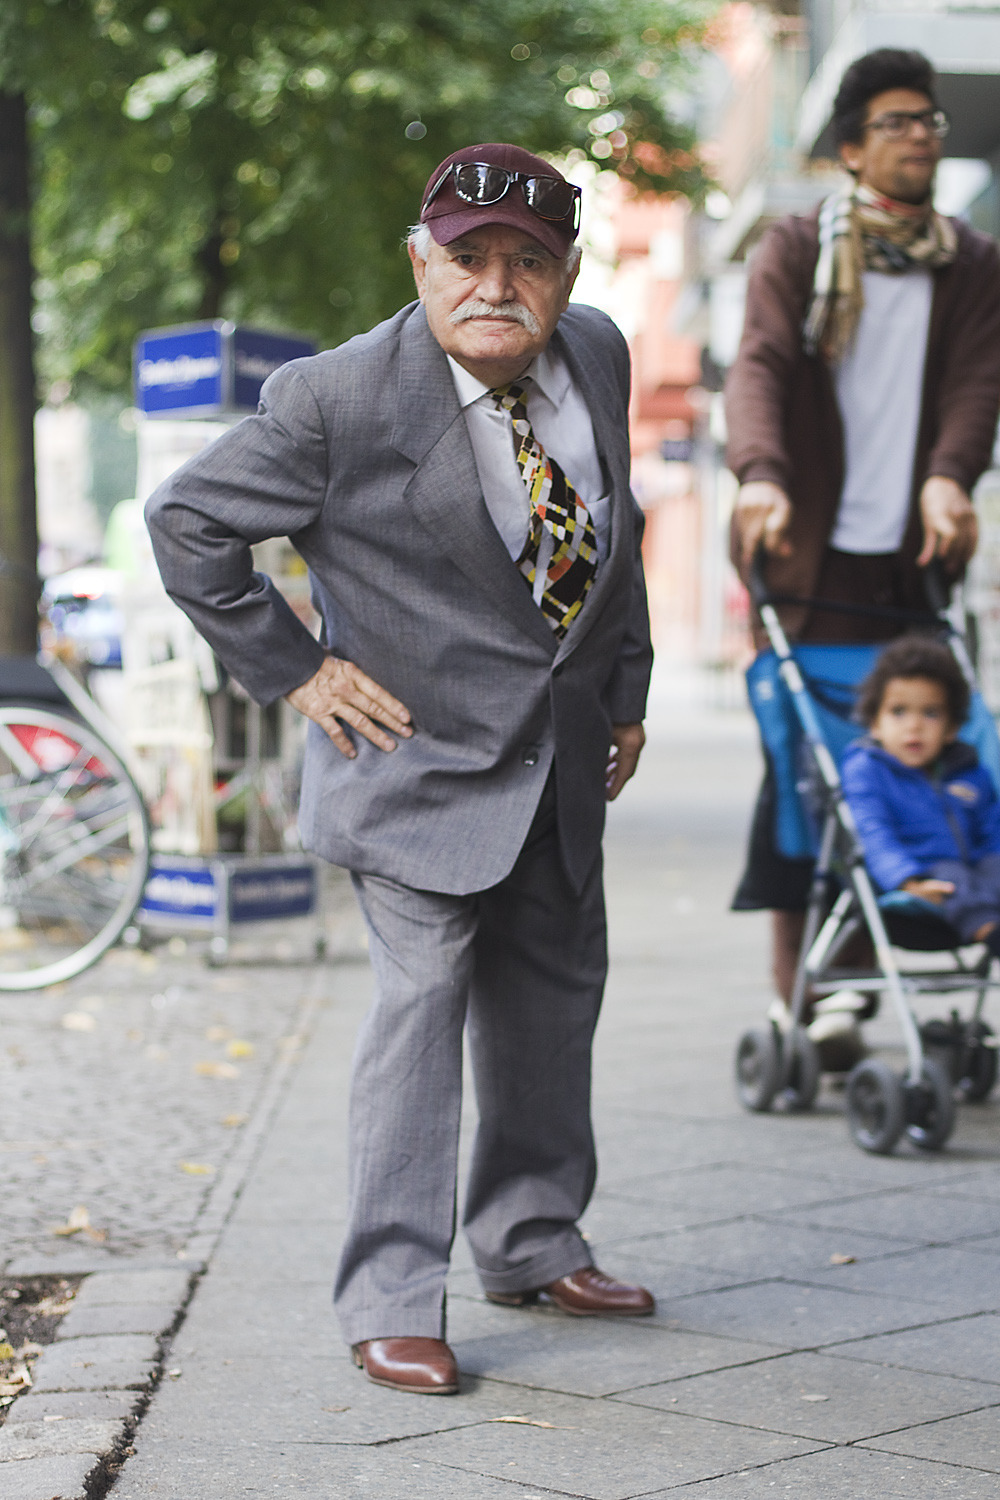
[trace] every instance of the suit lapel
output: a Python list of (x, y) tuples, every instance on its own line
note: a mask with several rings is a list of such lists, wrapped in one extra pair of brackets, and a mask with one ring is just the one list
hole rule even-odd
[(476, 589), (488, 594), (506, 619), (555, 654), (557, 643), (494, 526), (483, 497), (473, 451), (445, 355), (428, 328), (423, 308), (418, 307), (403, 328), (400, 347), (400, 377), (392, 446), (417, 466), (405, 490), (405, 497), (424, 526), (440, 541), (441, 550), (464, 572)]
[(594, 358), (586, 342), (574, 336), (573, 328), (559, 326), (555, 341), (590, 412), (599, 459), (611, 482), (611, 534), (609, 555), (599, 570), (583, 608), (560, 645), (560, 659), (574, 650), (600, 616), (608, 599), (629, 575), (631, 539), (633, 532), (629, 510), (632, 504), (628, 470), (623, 461), (622, 435), (611, 415), (622, 398), (604, 367)]

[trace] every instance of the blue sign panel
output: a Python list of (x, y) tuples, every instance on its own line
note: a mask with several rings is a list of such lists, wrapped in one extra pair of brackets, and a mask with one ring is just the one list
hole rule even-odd
[(148, 416), (207, 417), (231, 413), (253, 413), (257, 408), (261, 386), (271, 373), (289, 360), (313, 355), (316, 346), (301, 337), (242, 328), (226, 320), (151, 331), (138, 337), (134, 360), (135, 406)]
[(315, 353), (314, 345), (304, 339), (258, 331), (237, 326), (232, 335), (233, 369), (233, 406), (238, 410), (252, 412), (256, 410), (262, 385), (269, 375), (283, 364), (291, 360), (310, 356)]
[(316, 868), (304, 861), (301, 865), (262, 866), (247, 869), (231, 868), (229, 874), (229, 917), (232, 924), (307, 916), (315, 910), (317, 895)]
[(215, 871), (207, 862), (194, 859), (154, 855), (150, 864), (150, 872), (140, 907), (140, 917), (145, 916), (169, 923), (176, 922), (188, 926), (213, 926), (218, 915), (219, 893)]
[(225, 377), (221, 325), (205, 324), (141, 335), (136, 344), (134, 366), (136, 407), (149, 415), (206, 415), (221, 411), (225, 403)]

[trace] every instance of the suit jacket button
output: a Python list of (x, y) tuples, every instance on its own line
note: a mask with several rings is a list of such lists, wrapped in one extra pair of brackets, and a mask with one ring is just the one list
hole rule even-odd
[(527, 767), (532, 767), (538, 764), (539, 755), (536, 749), (530, 747), (524, 749), (521, 756), (522, 764)]

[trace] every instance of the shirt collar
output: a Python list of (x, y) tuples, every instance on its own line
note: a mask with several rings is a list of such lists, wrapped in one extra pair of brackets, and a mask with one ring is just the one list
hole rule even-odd
[[(570, 373), (564, 362), (552, 349), (550, 345), (535, 358), (524, 373), (524, 378), (530, 377), (538, 391), (555, 407), (559, 406), (568, 392), (571, 381)], [(452, 374), (460, 406), (464, 409), (488, 394), (490, 389), (450, 356), (446, 355)]]

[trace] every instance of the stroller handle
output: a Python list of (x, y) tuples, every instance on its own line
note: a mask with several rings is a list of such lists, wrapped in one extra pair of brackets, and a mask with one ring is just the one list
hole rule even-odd
[(935, 557), (921, 570), (928, 608), (923, 611), (883, 605), (864, 605), (770, 592), (765, 579), (766, 550), (762, 542), (755, 550), (749, 568), (748, 589), (753, 606), (758, 610), (767, 605), (796, 605), (835, 613), (893, 619), (916, 624), (951, 624), (945, 617), (950, 604), (950, 586), (942, 559)]

